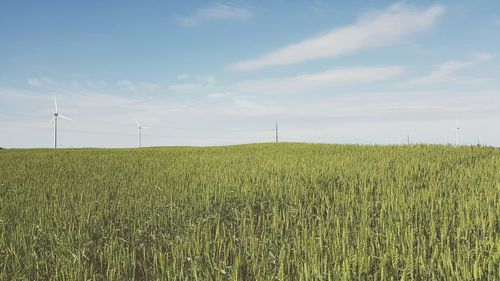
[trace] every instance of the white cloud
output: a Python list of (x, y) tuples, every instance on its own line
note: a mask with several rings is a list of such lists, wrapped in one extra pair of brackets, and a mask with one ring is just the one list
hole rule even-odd
[(335, 57), (341, 55), (351, 53), (362, 49), (383, 46), (395, 41), (409, 34), (430, 28), (444, 12), (445, 8), (440, 5), (435, 5), (423, 10), (421, 10), (399, 4), (395, 4), (383, 11), (362, 15), (355, 24), (333, 30), (285, 47), (272, 52), (257, 58), (239, 62), (230, 66), (233, 70), (253, 70), (275, 65), (286, 65), (299, 63), (314, 59)]
[[(465, 69), (469, 68), (478, 64), (484, 62), (491, 60), (493, 56), (487, 53), (477, 53), (472, 56), (472, 58), (466, 61), (448, 61), (438, 65), (426, 76), (416, 78), (409, 81), (409, 84), (413, 85), (422, 84), (432, 84), (460, 80), (458, 79), (465, 80), (456, 76), (456, 74)], [(477, 79), (473, 79), (473, 81), (477, 81)]]
[(189, 15), (176, 17), (178, 21), (181, 25), (192, 27), (208, 21), (222, 21), (227, 20), (240, 21), (244, 21), (249, 20), (252, 16), (252, 12), (248, 8), (235, 6), (230, 4), (220, 4), (214, 4), (208, 7), (202, 8), (197, 10), (193, 13)]
[(384, 66), (380, 67), (368, 67), (346, 68), (335, 69), (317, 73), (299, 75), (291, 78), (273, 79), (250, 80), (237, 83), (235, 87), (238, 92), (250, 92), (254, 94), (278, 94), (297, 93), (311, 91), (324, 87), (341, 84), (359, 83), (388, 80), (400, 75), (404, 72), (404, 68), (399, 66)]
[(51, 85), (53, 84), (53, 80), (49, 78), (41, 76), (36, 78), (31, 78), (27, 79), (27, 83), (32, 86), (39, 87), (41, 87)]
[(158, 84), (143, 82), (135, 83), (129, 80), (122, 80), (117, 82), (117, 86), (128, 90), (135, 93), (135, 92), (146, 91), (155, 91), (160, 89), (160, 87)]

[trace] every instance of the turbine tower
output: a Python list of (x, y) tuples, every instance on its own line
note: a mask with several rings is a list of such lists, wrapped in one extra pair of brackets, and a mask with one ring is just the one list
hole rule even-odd
[(142, 129), (150, 128), (151, 127), (142, 126), (135, 118), (135, 121), (138, 127), (139, 139), (139, 148), (143, 147), (142, 146)]
[(278, 143), (278, 124), (276, 121), (275, 126), (275, 142)]
[(64, 119), (73, 121), (72, 119), (63, 115), (58, 112), (58, 108), (57, 103), (55, 92), (54, 93), (54, 99), (55, 107), (55, 111), (51, 120), (48, 125), (50, 126), (52, 123), (53, 121), (54, 123), (54, 148), (57, 148), (57, 132), (58, 118), (60, 117)]

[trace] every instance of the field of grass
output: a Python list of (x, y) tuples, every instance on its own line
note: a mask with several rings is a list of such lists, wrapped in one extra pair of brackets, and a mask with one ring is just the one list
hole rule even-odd
[(492, 148), (436, 146), (369, 146), (279, 143), (205, 148), (86, 149), (62, 150), (1, 150), (0, 155), (0, 280), (357, 280), (377, 279), (382, 280), (498, 280), (500, 273), (500, 151)]

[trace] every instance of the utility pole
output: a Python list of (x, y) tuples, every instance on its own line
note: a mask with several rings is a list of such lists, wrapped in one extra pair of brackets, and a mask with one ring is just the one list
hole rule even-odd
[(275, 126), (275, 140), (277, 144), (278, 142), (278, 124), (276, 121)]
[(458, 123), (458, 119), (456, 122), (456, 145), (457, 147), (460, 146), (460, 131), (462, 131), (462, 130)]

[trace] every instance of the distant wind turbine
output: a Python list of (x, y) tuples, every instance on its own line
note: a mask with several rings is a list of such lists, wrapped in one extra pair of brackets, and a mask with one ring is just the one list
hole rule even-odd
[(58, 108), (57, 103), (55, 92), (54, 93), (55, 111), (53, 114), (53, 118), (51, 120), (48, 125), (49, 127), (54, 121), (54, 148), (57, 148), (57, 130), (58, 118), (60, 117), (64, 119), (73, 121), (72, 119), (63, 115), (58, 112)]
[(143, 147), (142, 146), (142, 129), (152, 128), (150, 127), (143, 126), (135, 119), (134, 119), (138, 127), (139, 137), (139, 148)]

